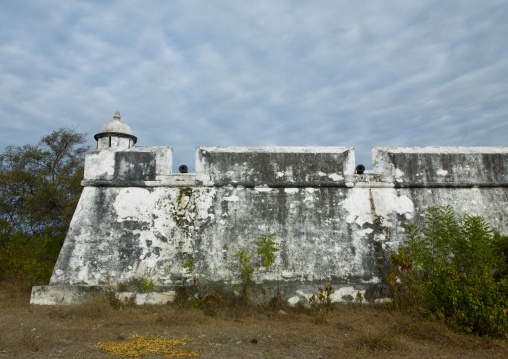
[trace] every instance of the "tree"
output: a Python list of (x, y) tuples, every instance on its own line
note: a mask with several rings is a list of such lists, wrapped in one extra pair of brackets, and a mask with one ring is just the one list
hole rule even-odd
[(37, 145), (9, 146), (0, 157), (0, 227), (2, 231), (1, 241), (5, 242), (13, 233), (23, 233), (30, 236), (41, 235), (49, 230), (55, 234), (65, 234), (68, 228), (82, 190), (80, 182), (83, 177), (84, 165), (84, 153), (89, 149), (86, 145), (86, 134), (79, 133), (72, 129), (62, 128), (47, 136), (43, 137)]

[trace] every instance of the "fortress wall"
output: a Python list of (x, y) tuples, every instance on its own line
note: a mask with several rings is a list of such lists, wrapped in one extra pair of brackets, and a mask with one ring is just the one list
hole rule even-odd
[(415, 186), (449, 185), (453, 187), (462, 186), (466, 187), (485, 186), (489, 187), (504, 186), (508, 185), (508, 147), (379, 147), (372, 149), (373, 155), (374, 172), (381, 173), (392, 176), (395, 183), (405, 183)]
[(353, 174), (355, 169), (354, 151), (353, 147), (198, 147), (196, 151), (196, 169), (198, 181), (205, 186), (239, 186), (252, 187), (257, 186), (280, 187), (335, 186), (340, 183), (344, 183), (344, 173)]
[(130, 281), (148, 274), (158, 284), (159, 300), (170, 300), (175, 286), (183, 285), (188, 278), (183, 267), (185, 261), (193, 257), (201, 285), (231, 284), (241, 271), (235, 253), (241, 248), (248, 248), (254, 258), (259, 235), (275, 233), (280, 246), (275, 264), (267, 271), (254, 271), (254, 281), (264, 284), (266, 295), (253, 291), (256, 301), (269, 300), (278, 280), (284, 296), (291, 303), (317, 290), (317, 286), (330, 282), (334, 289), (334, 301), (349, 300), (359, 291), (369, 300), (387, 296), (383, 283), (387, 270), (387, 258), (404, 240), (404, 224), (411, 219), (421, 223), (426, 207), (450, 204), (459, 212), (476, 213), (486, 218), (494, 228), (506, 233), (508, 228), (508, 148), (502, 148), (415, 148), (373, 148), (374, 171), (362, 175), (354, 174), (354, 151), (347, 147), (325, 148), (290, 147), (286, 148), (198, 147), (196, 153), (196, 174), (171, 174), (171, 148), (146, 147), (143, 152), (134, 147), (127, 151), (93, 150), (87, 156), (84, 189), (49, 286), (34, 287), (32, 302), (38, 304), (55, 304), (64, 295), (66, 304), (82, 300), (84, 293), (113, 284)]

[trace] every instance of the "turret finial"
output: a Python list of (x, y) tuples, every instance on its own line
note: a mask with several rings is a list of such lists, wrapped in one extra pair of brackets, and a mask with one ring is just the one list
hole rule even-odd
[(116, 111), (113, 117), (114, 119), (120, 121), (121, 116), (120, 115), (119, 111)]

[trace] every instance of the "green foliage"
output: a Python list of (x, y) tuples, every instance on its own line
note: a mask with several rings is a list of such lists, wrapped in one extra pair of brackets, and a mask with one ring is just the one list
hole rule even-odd
[(50, 277), (82, 190), (81, 181), (83, 177), (84, 157), (87, 147), (83, 146), (86, 135), (70, 129), (63, 128), (42, 138), (37, 145), (9, 146), (0, 156), (0, 279), (14, 280), (20, 282), (47, 282)]
[(53, 233), (49, 228), (41, 235), (36, 235), (32, 236), (22, 233), (13, 233), (0, 249), (0, 279), (4, 279), (27, 283), (42, 282), (48, 282), (52, 272), (61, 247), (65, 238), (65, 234)]
[(20, 282), (47, 282), (50, 277), (82, 190), (80, 183), (83, 176), (85, 145), (85, 134), (78, 133), (73, 130), (63, 128), (42, 138), (37, 145), (9, 146), (0, 156), (0, 279), (14, 280)]
[[(268, 269), (275, 261), (275, 252), (279, 251), (279, 249), (275, 247), (280, 245), (273, 241), (275, 234), (267, 235), (261, 234), (258, 240), (257, 246), (258, 246), (257, 254), (262, 257), (255, 263), (255, 267), (259, 267), (262, 266)], [(246, 299), (248, 287), (252, 279), (254, 268), (250, 261), (251, 259), (249, 251), (245, 248), (242, 248), (234, 255), (238, 258), (241, 269), (241, 274), (243, 278), (242, 294), (242, 298)], [(236, 289), (238, 284), (233, 283), (233, 288)]]
[[(421, 304), (422, 300), (421, 295), (421, 283), (419, 280), (420, 276), (418, 271), (413, 271), (413, 265), (414, 259), (409, 259), (408, 251), (411, 251), (409, 243), (409, 239), (405, 248), (399, 246), (397, 253), (391, 253), (390, 257), (391, 263), (391, 269), (390, 274), (387, 279), (387, 281), (391, 286), (397, 309), (406, 309), (410, 311), (414, 309), (418, 310), (422, 309)], [(411, 233), (410, 223), (407, 227), (409, 233)]]
[(146, 270), (144, 274), (138, 277), (137, 280), (134, 280), (133, 283), (139, 285), (139, 290), (143, 293), (151, 293), (155, 287), (155, 283), (153, 279), (153, 273), (151, 269), (147, 270)]
[(361, 304), (362, 304), (362, 303), (364, 299), (364, 298), (361, 292), (359, 291), (357, 291), (356, 298), (355, 298), (358, 303)]
[(0, 156), (2, 167), (0, 174), (0, 226), (3, 236), (2, 241), (8, 240), (10, 234), (18, 232), (41, 235), (47, 228), (51, 228), (54, 233), (66, 233), (82, 190), (80, 183), (83, 177), (84, 161), (84, 155), (88, 147), (82, 146), (86, 141), (85, 134), (78, 133), (73, 130), (63, 128), (47, 136), (43, 137), (37, 145), (9, 146)]
[(198, 294), (196, 299), (191, 302), (191, 306), (194, 308), (198, 308), (203, 309), (223, 304), (225, 301), (221, 289), (217, 289), (212, 292), (205, 295)]
[(331, 296), (332, 291), (332, 287), (329, 282), (324, 288), (318, 287), (319, 294), (313, 294), (308, 300), (309, 304), (313, 305), (315, 310), (317, 314), (317, 322), (322, 324), (327, 323), (331, 320), (331, 311), (333, 308)]
[[(197, 276), (195, 273), (196, 269), (195, 264), (195, 259), (194, 257), (190, 257), (184, 262), (183, 267), (185, 270), (185, 274), (192, 276), (193, 282), (194, 287), (198, 287), (198, 285), (199, 281)], [(185, 277), (184, 282), (188, 281)]]
[(250, 281), (251, 282), (252, 278), (253, 266), (249, 262), (251, 258), (248, 250), (244, 248), (240, 248), (240, 250), (234, 255), (238, 258), (241, 269), (241, 274), (243, 277), (242, 298), (247, 299), (247, 292)]
[(187, 275), (191, 275), (194, 274), (195, 270), (195, 263), (194, 265), (195, 259), (192, 257), (184, 261), (183, 268), (186, 269), (186, 273)]
[(181, 202), (181, 201), (184, 196), (184, 195), (189, 196), (192, 194), (192, 188), (185, 187), (181, 187), (179, 190), (179, 194), (176, 202), (179, 207)]
[(498, 232), (494, 232), (494, 252), (497, 253), (500, 257), (499, 263), (495, 269), (494, 276), (498, 279), (508, 276), (508, 235), (502, 235)]
[(508, 241), (506, 237), (493, 232), (484, 218), (466, 214), (456, 215), (451, 206), (441, 206), (428, 208), (424, 227), (421, 232), (414, 223), (407, 225), (407, 243), (396, 252), (391, 255), (392, 269), (388, 281), (392, 286), (397, 306), (404, 308), (413, 308), (425, 312), (429, 312), (439, 318), (444, 318), (460, 330), (477, 333), (481, 335), (492, 335), (508, 337), (508, 279), (506, 275), (506, 252)]
[(275, 260), (275, 252), (279, 251), (279, 249), (275, 247), (280, 245), (273, 240), (277, 234), (266, 235), (262, 233), (259, 238), (257, 254), (262, 256), (259, 262), (262, 266), (268, 268), (273, 264)]

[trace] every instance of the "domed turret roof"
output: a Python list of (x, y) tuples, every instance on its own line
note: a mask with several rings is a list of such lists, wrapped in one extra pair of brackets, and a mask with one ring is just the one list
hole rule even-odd
[(117, 111), (116, 110), (114, 117), (113, 115), (114, 120), (109, 122), (104, 125), (103, 125), (98, 134), (113, 132), (114, 133), (123, 133), (129, 135), (134, 136), (134, 134), (130, 127), (125, 123), (120, 120), (121, 117), (119, 112)]
[[(133, 132), (129, 126), (120, 120), (121, 117), (119, 112), (117, 110), (113, 116), (114, 120), (109, 122), (102, 126), (102, 127), (98, 133), (94, 135), (95, 140), (99, 141), (100, 138), (108, 137), (121, 137), (130, 139), (133, 143), (129, 142), (129, 147), (137, 142), (137, 137), (133, 133)], [(111, 138), (110, 143), (109, 147), (111, 147)]]

